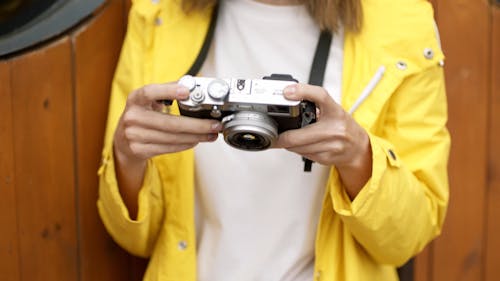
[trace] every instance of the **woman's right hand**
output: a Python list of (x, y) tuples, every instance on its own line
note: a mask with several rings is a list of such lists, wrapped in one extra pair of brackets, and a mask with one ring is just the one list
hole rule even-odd
[(182, 151), (193, 147), (200, 142), (207, 142), (216, 140), (221, 127), (220, 121), (210, 120), (171, 115), (161, 112), (164, 106), (159, 100), (183, 100), (189, 98), (189, 90), (185, 87), (175, 83), (153, 84), (145, 86), (132, 92), (127, 99), (126, 106), (117, 126), (114, 137), (114, 153), (128, 161), (141, 162), (157, 155)]
[(177, 116), (162, 112), (164, 106), (159, 100), (183, 100), (189, 98), (189, 90), (185, 87), (172, 82), (167, 84), (154, 84), (145, 86), (132, 92), (128, 97), (124, 111), (121, 116), (115, 131), (113, 143), (116, 178), (118, 182), (118, 186), (124, 202), (128, 209), (131, 218), (135, 218), (138, 210), (138, 193), (142, 184), (148, 158), (163, 154), (182, 151), (193, 147), (200, 142), (207, 142), (216, 140), (221, 127), (220, 122), (216, 120), (200, 119), (182, 116)]

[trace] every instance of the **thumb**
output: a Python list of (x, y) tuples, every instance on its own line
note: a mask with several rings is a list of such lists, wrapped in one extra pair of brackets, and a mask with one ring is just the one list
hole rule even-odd
[(323, 116), (328, 115), (335, 115), (343, 110), (340, 105), (337, 104), (329, 94), (323, 87), (307, 84), (298, 83), (286, 87), (283, 91), (285, 98), (292, 100), (307, 100), (313, 102), (320, 111)]
[(130, 102), (131, 102), (137, 105), (147, 106), (158, 101), (163, 100), (185, 99), (189, 97), (189, 90), (185, 87), (176, 83), (167, 83), (163, 84), (150, 84), (142, 87), (132, 92), (129, 98)]

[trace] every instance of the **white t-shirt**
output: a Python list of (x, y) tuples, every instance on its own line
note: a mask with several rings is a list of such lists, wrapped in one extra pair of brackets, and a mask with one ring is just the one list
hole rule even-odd
[[(314, 246), (316, 229), (329, 170), (326, 166), (314, 163), (311, 172), (303, 172), (304, 164), (301, 156), (283, 149), (272, 149), (260, 152), (249, 152), (231, 148), (220, 135), (216, 143), (202, 143), (195, 148), (196, 195), (196, 213), (198, 245), (198, 279), (204, 281), (268, 281), (288, 280), (299, 281), (312, 280), (314, 265)], [(273, 6), (249, 0), (224, 0), (220, 2), (219, 15), (211, 48), (201, 71), (201, 76), (227, 78), (261, 78), (272, 73), (290, 74), (301, 82), (307, 82), (319, 34), (319, 29), (303, 6)], [(325, 87), (338, 103), (340, 98), (343, 36), (335, 34), (325, 75)]]

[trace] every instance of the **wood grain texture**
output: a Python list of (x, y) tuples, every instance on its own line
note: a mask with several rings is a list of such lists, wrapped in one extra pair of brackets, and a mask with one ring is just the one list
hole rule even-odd
[(130, 10), (132, 3), (131, 5), (131, 0), (124, 0), (125, 4), (124, 10), (125, 14), (125, 18), (127, 21), (128, 17), (128, 14)]
[(488, 90), (489, 79), (487, 70), (489, 65), (489, 11), (487, 1), (452, 1), (438, 0), (438, 24), (441, 29), (441, 36), (446, 57), (446, 64), (445, 68), (449, 106), (449, 127), (452, 137), (452, 146), (449, 169), (450, 181), (450, 203), (443, 233), (434, 244), (432, 281), (446, 280), (477, 281), (482, 279), (483, 235), (485, 208), (485, 197), (487, 148)]
[(438, 4), (437, 6), (438, 0), (429, 0), (429, 1), (432, 5), (434, 9), (435, 13), (434, 13), (437, 17), (437, 12)]
[(74, 56), (76, 123), (77, 173), (78, 215), (80, 224), (81, 274), (81, 281), (106, 280), (128, 280), (130, 273), (129, 259), (127, 254), (115, 244), (106, 232), (98, 215), (96, 206), (98, 191), (98, 182), (97, 171), (100, 163), (111, 83), (124, 34), (123, 0), (114, 0), (108, 2), (91, 20), (80, 27), (72, 36)]
[(17, 192), (18, 216), (22, 280), (36, 281), (57, 280), (77, 280), (77, 247), (75, 214), (74, 173), (74, 152), (73, 103), (71, 79), (70, 43), (68, 38), (64, 37), (52, 44), (43, 46), (32, 52), (13, 59), (11, 63), (12, 69), (13, 136), (14, 140), (16, 192)]
[(426, 247), (415, 259), (414, 270), (414, 281), (430, 281), (429, 276), (430, 278), (432, 263), (431, 265), (432, 259), (432, 244)]
[(0, 154), (0, 226), (2, 226), (0, 233), (0, 280), (7, 281), (17, 281), (20, 277), (17, 220), (17, 207), (14, 172), (14, 145), (12, 135), (13, 130), (12, 123), (12, 102), (10, 82), (11, 78), (10, 65), (6, 62), (0, 62)]
[(497, 281), (500, 277), (500, 179), (500, 52), (500, 6), (496, 7), (492, 6), (492, 18), (491, 47), (490, 51), (491, 57), (491, 80), (490, 103), (489, 130), (489, 159), (487, 203), (488, 203), (487, 222), (485, 248), (485, 281)]

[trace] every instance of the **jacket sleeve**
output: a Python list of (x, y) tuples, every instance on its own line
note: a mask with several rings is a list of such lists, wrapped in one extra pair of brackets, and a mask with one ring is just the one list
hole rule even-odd
[(443, 68), (436, 65), (406, 78), (391, 98), (387, 110), (382, 130), (371, 134), (370, 138), (373, 155), (372, 176), (354, 200), (350, 201), (337, 176), (331, 180), (330, 188), (334, 209), (355, 238), (377, 262), (399, 266), (421, 250), (441, 232), (449, 198), (447, 169), (450, 141), (446, 127), (447, 113)]
[(144, 85), (143, 70), (144, 55), (146, 50), (144, 34), (149, 34), (143, 31), (147, 27), (141, 14), (137, 12), (137, 3), (134, 3), (129, 15), (129, 24), (119, 61), (112, 85), (102, 160), (102, 165), (99, 170), (99, 196), (97, 204), (100, 216), (107, 230), (115, 241), (122, 247), (133, 254), (144, 257), (149, 256), (157, 237), (164, 214), (164, 203), (162, 197), (160, 176), (153, 161), (149, 160), (138, 200), (138, 216), (136, 220), (131, 219), (120, 195), (116, 179), (112, 145), (114, 132), (127, 100), (127, 96), (131, 91)]

